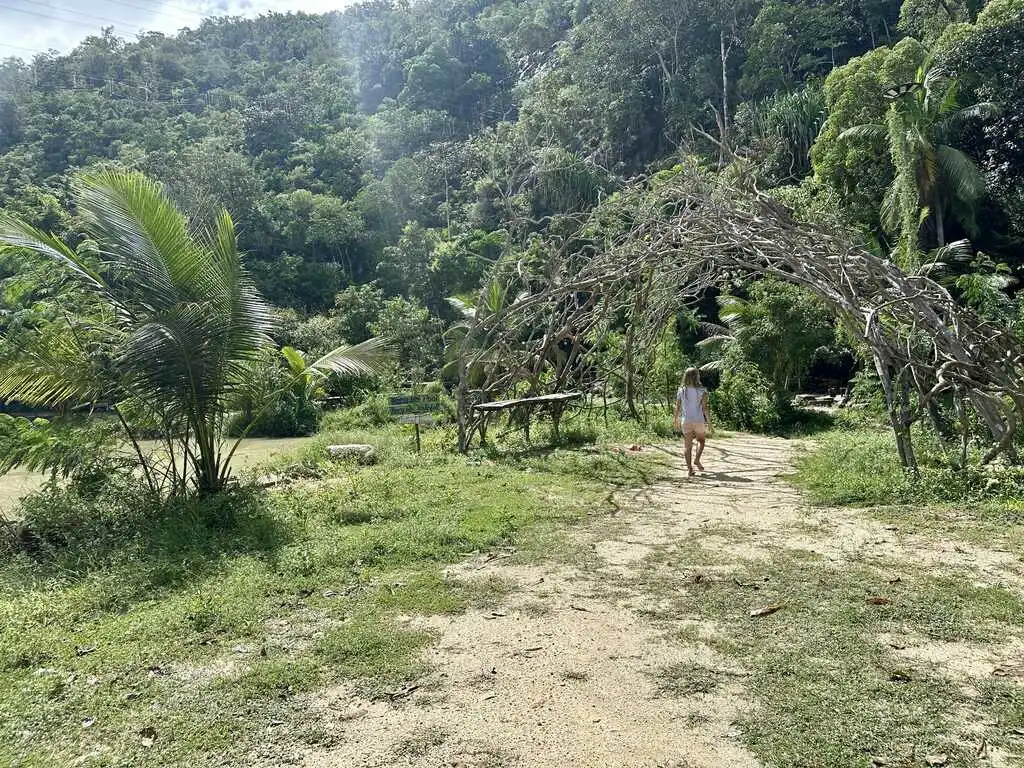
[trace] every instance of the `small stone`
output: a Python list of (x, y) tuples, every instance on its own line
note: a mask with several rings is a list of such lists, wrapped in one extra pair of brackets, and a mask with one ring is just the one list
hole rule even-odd
[(367, 465), (376, 463), (377, 459), (376, 449), (372, 445), (362, 444), (343, 444), (327, 446), (326, 451), (331, 458), (337, 460), (353, 460), (360, 464)]

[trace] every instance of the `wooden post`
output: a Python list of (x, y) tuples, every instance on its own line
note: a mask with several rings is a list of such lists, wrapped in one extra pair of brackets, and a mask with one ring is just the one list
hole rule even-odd
[(553, 405), (551, 411), (552, 427), (554, 442), (557, 444), (560, 440), (559, 427), (560, 419), (562, 415), (563, 406), (560, 402)]
[(418, 454), (421, 450), (421, 446), (420, 423), (418, 417), (414, 424), (415, 431), (416, 451)]

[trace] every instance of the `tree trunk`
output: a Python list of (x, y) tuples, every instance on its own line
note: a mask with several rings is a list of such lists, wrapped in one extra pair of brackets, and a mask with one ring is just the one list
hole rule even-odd
[(910, 440), (908, 423), (909, 421), (909, 396), (908, 385), (904, 382), (905, 386), (898, 401), (890, 373), (888, 364), (877, 354), (873, 356), (875, 365), (885, 397), (890, 424), (893, 431), (899, 458), (902, 468), (916, 472), (916, 460)]
[(466, 388), (467, 384), (467, 368), (463, 355), (462, 344), (456, 352), (458, 356), (458, 383), (456, 389), (456, 401), (459, 451), (463, 454), (467, 453), (471, 436), (469, 425), (469, 414)]
[(937, 190), (933, 199), (933, 205), (935, 214), (937, 247), (942, 248), (945, 244), (944, 217), (942, 202)]
[(903, 450), (908, 462), (907, 466), (916, 476), (918, 473), (918, 467), (912, 442), (911, 429), (912, 421), (910, 407), (911, 393), (909, 380), (904, 374), (901, 389), (900, 420), (901, 434), (904, 446)]
[(954, 396), (955, 407), (960, 427), (960, 449), (957, 464), (957, 469), (964, 469), (967, 464), (970, 436), (970, 424), (967, 411), (962, 394), (956, 392)]
[(728, 74), (727, 67), (729, 51), (725, 44), (724, 29), (720, 33), (720, 53), (722, 68), (722, 118), (723, 134), (727, 133), (729, 125), (728, 98)]
[(635, 361), (633, 351), (635, 336), (634, 324), (631, 322), (627, 330), (624, 346), (625, 389), (624, 395), (628, 412), (631, 418), (640, 422), (640, 417), (635, 404), (636, 393), (635, 370)]

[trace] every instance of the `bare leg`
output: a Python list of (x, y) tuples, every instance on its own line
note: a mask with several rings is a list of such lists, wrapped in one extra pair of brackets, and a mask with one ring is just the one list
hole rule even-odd
[(697, 438), (697, 447), (696, 454), (694, 458), (694, 463), (698, 470), (704, 472), (704, 467), (701, 462), (701, 458), (705, 447), (705, 437), (702, 436)]
[(693, 439), (689, 434), (684, 437), (684, 453), (689, 476), (694, 476), (694, 472), (692, 459), (693, 447)]

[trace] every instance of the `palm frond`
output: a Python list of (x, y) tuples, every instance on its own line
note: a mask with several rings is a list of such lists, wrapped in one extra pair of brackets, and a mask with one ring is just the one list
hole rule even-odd
[(981, 170), (971, 158), (961, 151), (947, 145), (940, 145), (936, 150), (936, 158), (937, 164), (945, 180), (953, 189), (958, 199), (969, 204), (975, 202), (985, 193), (985, 181)]
[(919, 71), (918, 78), (923, 84), (927, 90), (937, 90), (949, 81), (949, 74), (943, 67), (931, 65), (927, 62)]
[(307, 365), (307, 370), (321, 373), (334, 372), (352, 376), (365, 375), (376, 375), (384, 372), (392, 356), (390, 339), (375, 337), (355, 345), (343, 345), (329, 352), (314, 362)]
[(974, 255), (974, 247), (970, 240), (962, 239), (945, 245), (929, 253), (929, 260), (936, 262), (951, 263), (955, 261), (963, 261), (970, 260)]
[(187, 219), (171, 202), (156, 182), (140, 174), (109, 171), (80, 177), (75, 183), (76, 201), (87, 230), (101, 245), (101, 253), (108, 262), (112, 284), (121, 284), (123, 293), (145, 308), (158, 310), (174, 305), (184, 294), (187, 299), (198, 299), (206, 295), (205, 290), (215, 287), (216, 281), (210, 270), (210, 261), (189, 236)]
[(473, 305), (461, 298), (453, 296), (445, 298), (447, 303), (466, 320), (471, 320), (475, 317), (476, 309)]
[(290, 346), (286, 346), (281, 349), (281, 354), (287, 362), (292, 372), (297, 375), (301, 375), (305, 373), (307, 368), (305, 358), (299, 351)]
[(101, 376), (96, 375), (95, 367), (89, 353), (72, 333), (62, 333), (41, 340), (27, 348), (20, 349), (17, 356), (0, 362), (0, 402), (16, 401), (30, 405), (55, 407), (68, 402), (83, 403), (102, 400), (110, 390), (110, 383)]
[(495, 314), (501, 311), (505, 305), (507, 292), (507, 288), (499, 281), (496, 279), (487, 285), (483, 297), (483, 304), (489, 314)]
[(841, 132), (838, 138), (841, 141), (858, 140), (871, 141), (883, 141), (887, 136), (888, 130), (886, 126), (881, 124), (862, 124), (848, 128)]
[(736, 340), (733, 336), (725, 334), (708, 337), (697, 342), (696, 346), (701, 349), (716, 349), (721, 347)]
[(51, 259), (68, 268), (91, 288), (107, 292), (107, 285), (101, 276), (73, 250), (60, 240), (35, 228), (18, 218), (0, 211), (0, 243), (16, 248), (24, 248)]

